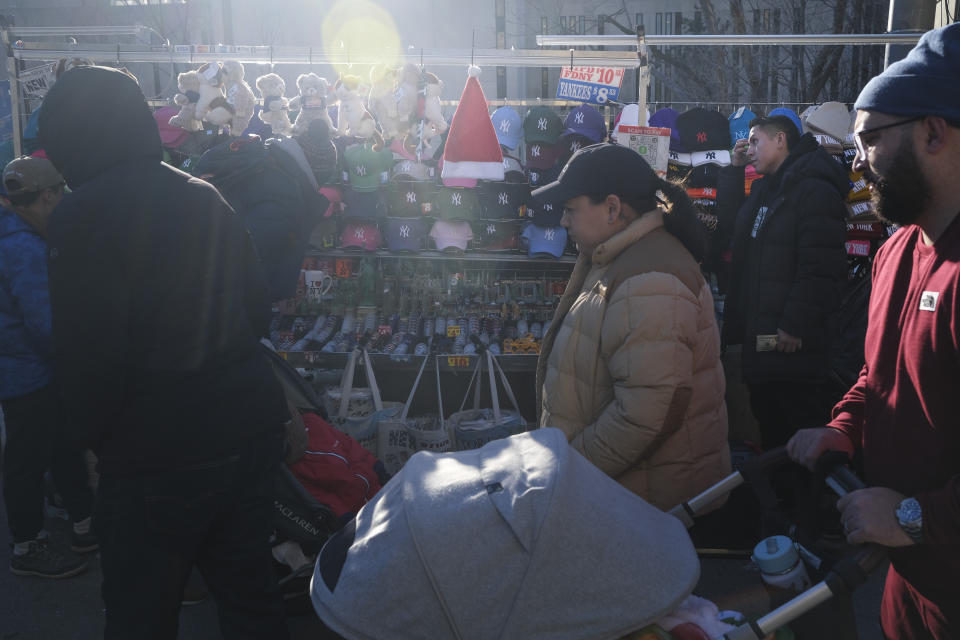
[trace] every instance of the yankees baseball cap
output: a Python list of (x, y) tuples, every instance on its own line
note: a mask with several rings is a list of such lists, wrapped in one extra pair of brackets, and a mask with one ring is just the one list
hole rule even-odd
[(582, 134), (567, 132), (562, 136), (558, 145), (561, 149), (559, 160), (560, 164), (565, 164), (568, 159), (577, 151), (582, 148), (598, 142)]
[(504, 153), (503, 160), (505, 176), (504, 179), (507, 182), (528, 182), (524, 172), (523, 167), (518, 159), (505, 154)]
[(597, 109), (587, 104), (582, 104), (570, 112), (564, 122), (565, 129), (564, 134), (578, 134), (586, 137), (594, 143), (602, 142), (606, 138), (607, 132), (606, 124), (603, 117)]
[(516, 149), (519, 144), (522, 133), (522, 123), (520, 115), (511, 107), (507, 106), (503, 106), (495, 110), (491, 116), (491, 120), (494, 126), (498, 140), (501, 145), (510, 149)]
[(546, 201), (538, 198), (534, 198), (529, 208), (531, 220), (535, 225), (543, 227), (555, 226), (559, 226), (563, 215), (564, 205), (564, 201), (555, 202), (553, 201)]
[(680, 114), (677, 118), (676, 126), (679, 131), (679, 138), (684, 147), (690, 151), (699, 151), (725, 149), (731, 148), (729, 123), (726, 117), (717, 111), (708, 110), (701, 107), (697, 107)]
[(5, 167), (2, 175), (3, 185), (7, 195), (16, 196), (45, 189), (64, 183), (64, 179), (56, 169), (49, 159), (30, 156), (22, 156), (9, 162)]
[(559, 175), (563, 165), (555, 165), (547, 169), (530, 169), (528, 172), (528, 176), (530, 185), (535, 188), (544, 186), (556, 180)]
[(515, 221), (499, 221), (489, 220), (476, 225), (475, 237), (479, 240), (481, 249), (489, 251), (505, 251), (518, 249), (519, 243), (519, 223)]
[(357, 248), (369, 251), (373, 251), (377, 249), (381, 243), (381, 234), (377, 226), (373, 224), (355, 224), (351, 223), (346, 225), (341, 233), (340, 244), (342, 248)]
[(403, 159), (395, 162), (391, 170), (391, 179), (426, 181), (432, 180), (434, 176), (434, 169), (423, 163), (408, 159)]
[(343, 190), (343, 215), (348, 217), (359, 218), (375, 218), (384, 217), (386, 208), (383, 193), (379, 190), (367, 192), (355, 191), (349, 188)]
[(428, 225), (422, 217), (413, 218), (388, 218), (383, 224), (388, 248), (393, 252), (410, 251), (420, 251), (423, 247), (423, 242), (428, 231)]
[(560, 226), (553, 226), (541, 227), (530, 223), (524, 230), (521, 237), (525, 239), (527, 243), (529, 256), (547, 255), (558, 258), (562, 255), (567, 243), (567, 230)]
[(545, 202), (561, 203), (581, 195), (603, 195), (638, 196), (652, 199), (650, 209), (654, 206), (655, 191), (661, 181), (648, 163), (636, 152), (629, 148), (613, 143), (601, 143), (579, 149), (566, 164), (555, 181), (531, 192), (535, 199)]
[(467, 249), (467, 245), (474, 237), (470, 223), (463, 220), (457, 221), (441, 220), (437, 220), (434, 224), (429, 234), (434, 241), (436, 248), (441, 251), (453, 249), (463, 251)]
[(452, 187), (441, 187), (438, 191), (436, 197), (436, 216), (445, 220), (477, 220), (480, 216), (480, 206), (477, 190)]
[(544, 106), (536, 106), (530, 109), (523, 121), (524, 139), (529, 144), (535, 142), (550, 144), (555, 144), (564, 130), (564, 125), (560, 117), (549, 108)]
[(559, 143), (555, 144), (550, 144), (538, 142), (530, 143), (528, 142), (526, 146), (526, 165), (528, 168), (543, 169), (549, 169), (557, 162), (563, 152), (563, 148)]
[(498, 220), (505, 219), (515, 219), (521, 216), (522, 212), (530, 197), (530, 186), (525, 183), (515, 183), (489, 181), (480, 183), (478, 193), (481, 209), (481, 218)]
[(431, 214), (434, 207), (433, 203), (436, 195), (436, 187), (435, 183), (409, 180), (394, 180), (387, 185), (386, 194), (388, 209), (388, 215), (396, 217), (406, 217)]

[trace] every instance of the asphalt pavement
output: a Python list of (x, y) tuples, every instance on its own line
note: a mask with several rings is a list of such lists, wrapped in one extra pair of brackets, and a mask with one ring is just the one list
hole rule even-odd
[[(95, 640), (103, 637), (104, 609), (100, 594), (101, 574), (98, 553), (89, 555), (89, 569), (82, 575), (60, 580), (13, 576), (7, 568), (10, 553), (4, 543), (0, 556), (0, 640)], [(179, 640), (203, 640), (220, 638), (215, 605), (211, 598), (202, 603), (181, 608)], [(320, 634), (319, 622), (312, 613), (289, 617), (288, 622), (292, 640), (316, 640)], [(54, 541), (69, 544), (69, 525), (64, 519), (47, 518), (47, 527)], [(8, 539), (5, 510), (0, 509), (0, 534), (6, 543)]]

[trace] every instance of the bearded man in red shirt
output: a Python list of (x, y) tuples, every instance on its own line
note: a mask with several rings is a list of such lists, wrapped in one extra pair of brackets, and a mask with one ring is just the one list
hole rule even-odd
[(799, 431), (787, 445), (792, 458), (810, 466), (825, 449), (848, 451), (862, 447), (867, 488), (847, 495), (837, 503), (849, 543), (874, 542), (892, 548), (880, 615), (885, 636), (899, 640), (960, 638), (960, 316), (960, 116), (960, 22), (926, 33), (905, 59), (894, 64), (868, 83), (857, 100), (854, 136), (858, 152), (853, 168), (865, 173), (881, 218), (902, 226), (880, 249), (874, 263), (864, 366), (858, 380), (833, 411), (833, 419), (826, 427)]

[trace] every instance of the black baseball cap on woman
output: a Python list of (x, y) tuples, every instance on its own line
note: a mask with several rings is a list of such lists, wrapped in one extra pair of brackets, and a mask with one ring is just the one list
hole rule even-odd
[(600, 143), (582, 148), (573, 154), (564, 167), (557, 180), (533, 191), (532, 195), (539, 200), (562, 203), (581, 195), (603, 196), (613, 194), (626, 198), (653, 198), (657, 189), (660, 179), (643, 157), (628, 147), (612, 143)]

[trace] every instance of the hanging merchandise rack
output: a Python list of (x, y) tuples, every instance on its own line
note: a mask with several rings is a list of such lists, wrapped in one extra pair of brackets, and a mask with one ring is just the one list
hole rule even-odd
[[(118, 44), (106, 47), (101, 44), (59, 44), (23, 38), (61, 37), (83, 35), (108, 36), (137, 35), (152, 30), (139, 26), (107, 27), (9, 27), (0, 31), (8, 56), (15, 154), (21, 154), (22, 110), (19, 83), (21, 61), (47, 62), (64, 57), (83, 57), (98, 63), (121, 65), (129, 63), (168, 63), (199, 64), (216, 61), (234, 60), (247, 64), (375, 64), (383, 61), (387, 53), (367, 48), (356, 50), (346, 48), (327, 50), (303, 46), (264, 46), (180, 44)], [(571, 63), (571, 53), (558, 50), (488, 49), (410, 49), (403, 54), (390, 56), (398, 63), (411, 63), (430, 66), (465, 66), (469, 64), (512, 67), (561, 67)], [(642, 63), (635, 51), (584, 51), (576, 53), (576, 62), (580, 64), (636, 69)]]
[[(98, 63), (122, 64), (139, 62), (196, 64), (228, 60), (257, 64), (375, 64), (383, 60), (385, 52), (368, 49), (317, 50), (313, 47), (176, 44), (164, 41), (160, 44), (118, 44), (106, 47), (98, 44), (54, 44), (33, 39), (75, 36), (117, 37), (127, 35), (159, 34), (154, 30), (140, 25), (126, 26), (8, 27), (0, 30), (8, 58), (15, 153), (21, 153), (22, 121), (22, 101), (19, 88), (20, 63), (28, 61), (52, 61), (64, 57), (84, 57)], [(543, 47), (563, 46), (569, 49), (409, 49), (395, 58), (399, 62), (409, 62), (422, 65), (449, 66), (479, 65), (515, 67), (561, 67), (574, 64), (641, 69), (637, 100), (645, 108), (645, 90), (651, 76), (645, 46), (732, 45), (848, 45), (914, 44), (922, 33), (852, 34), (772, 34), (714, 35), (647, 35), (640, 26), (635, 34), (609, 35), (537, 35), (537, 45)], [(622, 50), (587, 51), (568, 48), (586, 46), (626, 47)]]

